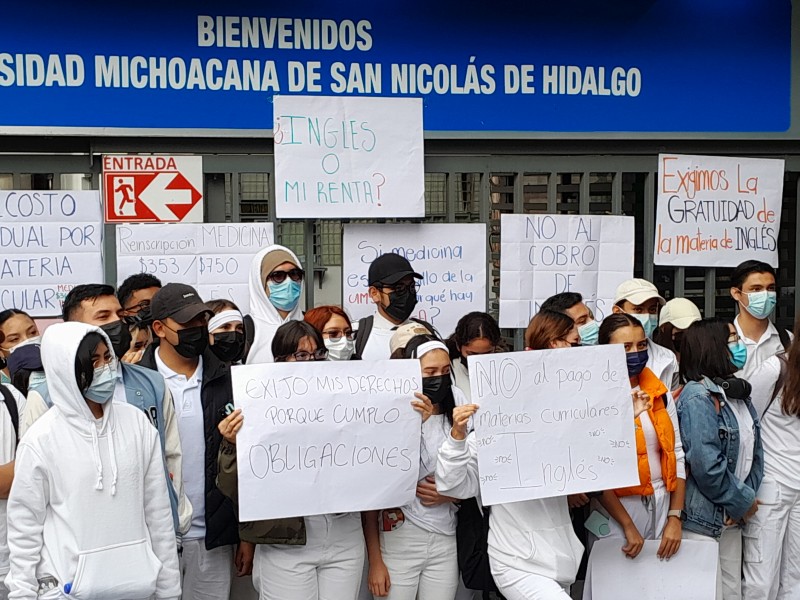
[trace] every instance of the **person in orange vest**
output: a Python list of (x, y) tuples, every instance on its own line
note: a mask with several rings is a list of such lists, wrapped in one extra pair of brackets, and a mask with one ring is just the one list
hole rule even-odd
[[(676, 406), (666, 385), (646, 365), (648, 360), (647, 337), (640, 321), (624, 313), (607, 316), (600, 327), (598, 344), (624, 344), (631, 387), (634, 392), (647, 394), (650, 399), (650, 408), (635, 418), (636, 449), (638, 458), (639, 484), (627, 488), (604, 491), (592, 504), (597, 514), (590, 515), (591, 526), (590, 531), (595, 537), (620, 537), (626, 542), (622, 549), (626, 556), (634, 558), (641, 552), (645, 540), (661, 540), (657, 554), (660, 559), (668, 559), (679, 551), (682, 535), (681, 512), (684, 506), (686, 474)], [(592, 598), (590, 583), (592, 563), (591, 555), (583, 599)]]

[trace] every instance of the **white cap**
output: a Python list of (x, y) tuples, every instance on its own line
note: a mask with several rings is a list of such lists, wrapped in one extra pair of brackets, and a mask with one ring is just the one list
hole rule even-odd
[(669, 323), (673, 325), (676, 329), (683, 330), (687, 329), (692, 323), (701, 320), (701, 313), (695, 304), (687, 298), (674, 298), (665, 304), (660, 314), (659, 326)]
[(614, 305), (621, 301), (626, 300), (637, 306), (643, 304), (647, 301), (653, 298), (657, 298), (662, 306), (666, 301), (660, 295), (654, 284), (646, 280), (635, 278), (625, 281), (619, 285), (616, 291)]
[(398, 349), (405, 348), (410, 340), (419, 335), (430, 335), (431, 333), (425, 326), (417, 322), (412, 321), (398, 327), (390, 339), (390, 353), (394, 353)]

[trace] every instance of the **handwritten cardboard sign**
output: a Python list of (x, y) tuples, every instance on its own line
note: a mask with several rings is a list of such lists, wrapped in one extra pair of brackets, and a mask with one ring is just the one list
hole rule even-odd
[(244, 312), (249, 311), (248, 277), (252, 257), (260, 250), (274, 242), (273, 223), (207, 223), (203, 224), (155, 224), (117, 225), (117, 278), (120, 283), (130, 275), (143, 272), (152, 274), (160, 278), (163, 284), (176, 281), (194, 286), (204, 301), (220, 298), (231, 300)]
[(472, 356), (468, 358), (472, 400), (481, 407), (474, 417), (482, 499), (488, 505), (625, 487), (639, 482), (637, 463), (633, 408), (624, 352), (621, 345), (601, 346)]
[(486, 230), (484, 224), (378, 224), (372, 225), (354, 224), (344, 226), (343, 249), (343, 302), (350, 315), (356, 320), (374, 314), (375, 309), (368, 293), (368, 269), (371, 262), (383, 253), (394, 252), (407, 258), (416, 272), (424, 277), (418, 281), (418, 304), (413, 316), (431, 323), (444, 336), (453, 331), (458, 320), (470, 311), (486, 311)]
[(585, 302), (599, 321), (610, 314), (616, 289), (620, 283), (633, 277), (634, 251), (634, 221), (633, 217), (580, 215), (501, 215), (500, 327), (525, 328), (545, 299), (555, 294), (571, 291), (582, 293)]
[(417, 98), (294, 96), (279, 95), (274, 98), (274, 124), (276, 212), (278, 218), (380, 218), (425, 216), (424, 187), (422, 100)]
[(734, 267), (746, 260), (756, 259), (778, 267), (778, 237), (781, 215), (784, 168), (784, 159), (760, 159), (708, 156), (661, 154), (659, 158), (658, 193), (654, 263), (661, 265)]
[(16, 308), (37, 317), (61, 316), (63, 299), (75, 285), (91, 282), (99, 283), (104, 280), (102, 251), (103, 243), (102, 211), (99, 193), (95, 191), (0, 191), (0, 245), (3, 249), (3, 256), (0, 262), (0, 305), (2, 309)]
[(244, 521), (370, 510), (402, 506), (414, 499), (419, 471), (421, 418), (411, 405), (415, 392), (421, 390), (419, 361), (393, 360), (389, 361), (299, 362), (235, 366), (232, 372), (235, 405), (243, 410), (244, 424), (237, 437), (240, 519)]

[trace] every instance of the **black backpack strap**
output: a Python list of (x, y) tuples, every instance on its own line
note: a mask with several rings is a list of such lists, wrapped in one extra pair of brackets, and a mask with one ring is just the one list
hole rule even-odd
[(244, 354), (241, 360), (242, 364), (246, 364), (246, 359), (255, 337), (255, 326), (253, 317), (248, 314), (243, 316), (243, 326), (245, 337), (245, 349)]
[(19, 440), (19, 414), (16, 400), (11, 392), (6, 385), (0, 383), (0, 393), (10, 415), (15, 433), (15, 447)]
[(784, 351), (788, 350), (791, 343), (791, 338), (788, 331), (784, 327), (778, 328), (778, 333), (780, 341), (784, 349)]
[(761, 415), (762, 420), (783, 388), (788, 369), (788, 365), (785, 352), (781, 352), (776, 355), (779, 361), (780, 371), (772, 392), (770, 400), (767, 406)]
[(359, 356), (363, 356), (363, 351), (365, 348), (374, 323), (374, 317), (373, 315), (363, 318), (358, 321), (358, 328), (356, 333), (355, 354)]

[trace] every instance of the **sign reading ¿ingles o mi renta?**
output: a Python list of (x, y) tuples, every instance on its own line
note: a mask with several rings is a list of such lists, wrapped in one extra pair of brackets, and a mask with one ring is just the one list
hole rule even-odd
[(624, 351), (620, 345), (470, 356), (468, 360), (472, 399), (480, 407), (474, 418), (482, 499), (488, 505), (624, 487), (638, 483), (638, 476), (633, 407)]
[(418, 479), (421, 418), (411, 405), (415, 392), (421, 390), (420, 366), (417, 360), (394, 360), (390, 361), (298, 362), (235, 366), (232, 371), (235, 405), (243, 410), (244, 424), (237, 437), (240, 519), (245, 521), (369, 510), (402, 506), (414, 498)]
[(658, 197), (654, 259), (654, 264), (680, 266), (707, 266), (734, 267), (747, 259), (756, 259), (778, 267), (778, 239), (783, 191), (784, 161), (780, 159), (767, 159), (661, 154), (659, 158)]

